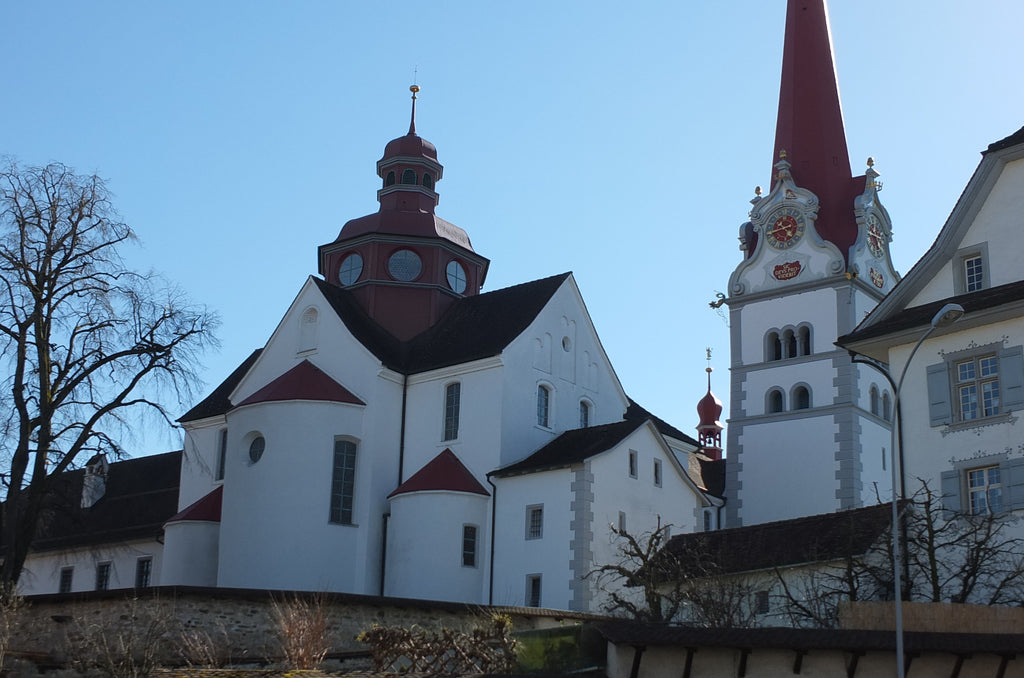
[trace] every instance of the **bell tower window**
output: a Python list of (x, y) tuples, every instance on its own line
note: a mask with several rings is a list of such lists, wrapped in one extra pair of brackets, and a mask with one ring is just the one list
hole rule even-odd
[(415, 185), (417, 182), (416, 172), (412, 169), (407, 169), (403, 171), (402, 176), (401, 183), (404, 185)]
[(396, 182), (396, 176), (394, 170), (388, 172), (385, 178), (384, 182), (384, 186), (387, 187), (394, 185)]
[(432, 189), (433, 187), (433, 178), (429, 172), (424, 172), (422, 179), (422, 184), (425, 188)]

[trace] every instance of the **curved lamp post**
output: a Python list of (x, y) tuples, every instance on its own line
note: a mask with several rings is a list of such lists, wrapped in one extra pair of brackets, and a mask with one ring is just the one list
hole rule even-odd
[(898, 491), (898, 476), (903, 473), (901, 468), (897, 471), (899, 456), (897, 448), (899, 442), (897, 434), (900, 411), (899, 403), (902, 386), (909, 367), (916, 353), (925, 340), (937, 329), (951, 325), (962, 317), (966, 311), (958, 304), (950, 303), (943, 306), (933, 317), (929, 328), (918, 340), (905, 363), (895, 388), (893, 412), (894, 418), (891, 431), (891, 461), (890, 465), (892, 473), (892, 541), (893, 547), (894, 605), (896, 640), (897, 678), (905, 678), (905, 669), (903, 639), (902, 594), (901, 569), (902, 564), (898, 525), (898, 504), (900, 497)]

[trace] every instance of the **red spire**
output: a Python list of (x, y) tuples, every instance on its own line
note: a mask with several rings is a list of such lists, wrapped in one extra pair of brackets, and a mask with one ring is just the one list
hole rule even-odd
[(796, 184), (810, 190), (819, 198), (820, 206), (816, 229), (821, 236), (837, 245), (845, 257), (858, 236), (852, 199), (863, 190), (863, 177), (854, 180), (851, 171), (833, 55), (830, 28), (825, 0), (788, 0), (780, 93), (773, 164), (778, 160), (780, 152), (784, 150)]

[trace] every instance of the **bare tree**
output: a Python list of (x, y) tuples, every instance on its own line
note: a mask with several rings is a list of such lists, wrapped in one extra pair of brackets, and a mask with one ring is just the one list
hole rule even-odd
[(104, 182), (96, 176), (80, 176), (61, 164), (22, 168), (11, 162), (0, 170), (0, 341), (5, 419), (0, 440), (5, 461), (0, 478), (7, 488), (2, 517), (2, 537), (6, 552), (0, 572), (0, 583), (16, 584), (43, 513), (53, 478), (96, 453), (123, 454), (114, 433), (130, 410), (148, 408), (170, 423), (170, 418), (157, 399), (162, 394), (187, 395), (194, 382), (198, 355), (211, 341), (217, 318), (203, 308), (192, 306), (179, 291), (151, 275), (128, 270), (118, 249), (136, 238), (131, 228), (120, 220)]

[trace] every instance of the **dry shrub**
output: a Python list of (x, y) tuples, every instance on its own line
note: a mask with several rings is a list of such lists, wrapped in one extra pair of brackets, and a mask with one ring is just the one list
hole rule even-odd
[(214, 635), (205, 630), (197, 628), (182, 629), (179, 640), (179, 653), (181, 657), (189, 667), (198, 668), (223, 668), (231, 662), (230, 651), (231, 644), (228, 632), (223, 623), (219, 623), (217, 631)]
[(325, 602), (323, 596), (301, 597), (296, 593), (290, 599), (280, 600), (272, 598), (272, 611), (276, 628), (276, 633), (283, 657), (288, 667), (298, 670), (315, 670), (321, 665), (329, 649), (327, 638), (328, 618)]
[(75, 667), (81, 670), (97, 669), (112, 678), (145, 678), (165, 659), (173, 654), (169, 642), (171, 634), (176, 625), (176, 620), (170, 607), (154, 599), (142, 605), (137, 597), (127, 599), (128, 607), (116, 622), (110, 623), (93, 622), (89, 623), (76, 619), (68, 638)]

